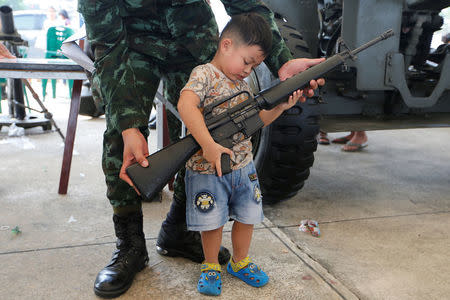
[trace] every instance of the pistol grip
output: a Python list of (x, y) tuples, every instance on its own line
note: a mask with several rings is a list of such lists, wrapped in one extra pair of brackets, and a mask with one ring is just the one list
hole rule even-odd
[(224, 175), (229, 173), (233, 170), (231, 170), (230, 161), (230, 156), (228, 154), (222, 153), (221, 158), (221, 165), (222, 175)]

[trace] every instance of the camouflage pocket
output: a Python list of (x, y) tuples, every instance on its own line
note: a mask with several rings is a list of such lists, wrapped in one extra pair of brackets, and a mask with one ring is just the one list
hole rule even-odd
[(87, 35), (91, 43), (94, 47), (99, 44), (108, 47), (114, 46), (123, 36), (125, 29), (122, 17), (120, 11), (120, 6), (117, 1), (105, 0), (79, 0), (78, 7), (78, 11), (83, 15), (85, 22)]
[(168, 28), (173, 39), (177, 39), (178, 44), (186, 48), (198, 63), (203, 64), (213, 58), (217, 46), (218, 36), (218, 28), (212, 11), (208, 4), (203, 1), (196, 1), (184, 6), (174, 6), (168, 10), (166, 17)]
[(118, 5), (117, 1), (105, 0), (79, 0), (78, 3), (78, 10), (81, 14), (86, 15), (95, 15), (96, 13), (113, 6), (117, 6)]
[(212, 11), (210, 7), (203, 1), (190, 1), (193, 3), (187, 3), (183, 6), (174, 6), (167, 10), (166, 18), (169, 29), (172, 37), (176, 38), (182, 36), (187, 36), (192, 37), (199, 34), (198, 29), (203, 26), (208, 25), (212, 20), (215, 24), (215, 19)]
[(191, 4), (189, 3), (200, 2), (205, 2), (205, 0), (172, 0), (172, 6), (180, 5)]

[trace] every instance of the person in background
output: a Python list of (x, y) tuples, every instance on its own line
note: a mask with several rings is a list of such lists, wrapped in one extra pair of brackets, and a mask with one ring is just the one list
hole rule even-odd
[(71, 21), (67, 12), (65, 9), (61, 9), (63, 10), (60, 10), (59, 14), (58, 14), (63, 23), (64, 26), (69, 27), (71, 26)]
[(332, 143), (343, 144), (345, 144), (341, 149), (346, 152), (357, 152), (362, 150), (363, 149), (368, 146), (368, 138), (365, 131), (352, 131), (349, 135), (337, 138), (332, 140)]
[(319, 133), (318, 140), (318, 144), (324, 145), (328, 145), (330, 144), (330, 140), (328, 136), (327, 132), (320, 130)]
[[(59, 26), (63, 26), (63, 24), (62, 20), (58, 19), (56, 11), (54, 7), (50, 6), (47, 11), (47, 17), (44, 22), (43, 25), (41, 32), (38, 36), (36, 40), (35, 47), (43, 50), (46, 51), (47, 47), (47, 33), (49, 28), (52, 27)], [(45, 56), (45, 54), (42, 55)]]
[(450, 32), (448, 33), (443, 35), (441, 39), (444, 44), (449, 44), (450, 42)]
[(57, 14), (55, 8), (52, 6), (50, 6), (47, 11), (47, 17), (43, 25), (43, 32), (47, 33), (48, 29), (51, 27), (58, 26), (62, 26), (63, 24), (63, 22), (57, 18)]

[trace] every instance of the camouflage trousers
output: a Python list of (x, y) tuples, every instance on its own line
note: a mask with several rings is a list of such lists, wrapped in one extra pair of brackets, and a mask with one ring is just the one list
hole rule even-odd
[[(184, 52), (181, 48), (164, 61), (140, 53), (128, 48), (125, 39), (104, 54), (98, 50), (96, 54), (96, 72), (94, 76), (94, 86), (98, 88), (105, 104), (106, 127), (103, 143), (102, 166), (105, 176), (107, 187), (107, 196), (112, 206), (117, 207), (137, 204), (142, 200), (130, 186), (119, 178), (119, 173), (122, 163), (124, 146), (120, 128), (124, 128), (124, 124), (119, 124), (118, 115), (122, 121), (127, 113), (127, 104), (132, 101), (135, 108), (137, 102), (148, 120), (153, 104), (153, 100), (161, 79), (164, 83), (164, 93), (167, 99), (176, 107), (180, 91), (189, 78), (191, 70), (199, 64), (208, 62), (212, 57), (199, 61), (191, 55), (188, 51)], [(178, 140), (181, 132), (181, 123), (173, 114), (167, 111), (170, 138), (172, 142)], [(184, 179), (184, 170), (181, 170), (177, 175), (174, 187), (175, 189), (174, 196), (185, 202)], [(139, 129), (147, 140), (149, 133), (148, 126), (140, 126)], [(210, 53), (214, 53), (216, 44), (204, 45), (211, 48)], [(133, 127), (133, 120), (129, 120), (129, 127)]]

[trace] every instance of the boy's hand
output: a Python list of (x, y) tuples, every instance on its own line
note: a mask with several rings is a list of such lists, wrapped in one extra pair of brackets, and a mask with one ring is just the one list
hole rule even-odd
[(215, 168), (218, 176), (220, 177), (222, 176), (221, 161), (221, 157), (222, 153), (228, 154), (232, 159), (233, 157), (234, 159), (232, 150), (225, 147), (215, 142), (212, 142), (202, 148), (203, 153), (203, 157)]
[(303, 94), (302, 90), (297, 90), (290, 96), (287, 102), (283, 102), (279, 104), (279, 106), (283, 111), (288, 109), (292, 107), (300, 100), (302, 103), (306, 101), (306, 97), (303, 96)]
[(143, 167), (148, 167), (148, 162), (146, 158), (149, 154), (148, 149), (148, 145), (144, 137), (140, 131), (136, 128), (130, 128), (123, 131), (122, 135), (124, 143), (123, 159), (123, 163), (119, 173), (119, 177), (126, 182), (135, 189), (138, 194), (140, 195), (139, 191), (135, 188), (133, 183), (130, 178), (125, 171), (127, 167), (137, 162)]

